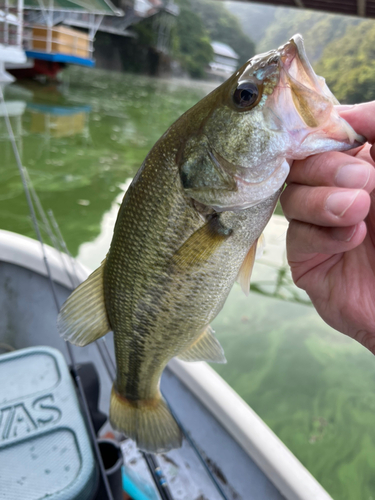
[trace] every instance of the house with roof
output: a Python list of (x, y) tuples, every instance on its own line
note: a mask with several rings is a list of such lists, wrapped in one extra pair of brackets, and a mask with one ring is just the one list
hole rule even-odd
[(224, 43), (216, 41), (212, 41), (211, 44), (214, 53), (214, 57), (212, 61), (209, 65), (208, 74), (221, 78), (225, 79), (233, 73), (237, 69), (239, 57), (237, 53), (228, 45)]

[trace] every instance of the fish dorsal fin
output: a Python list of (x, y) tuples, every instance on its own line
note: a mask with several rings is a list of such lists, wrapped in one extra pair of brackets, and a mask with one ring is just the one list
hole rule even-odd
[(103, 272), (105, 259), (99, 268), (94, 271), (85, 281), (74, 290), (63, 305), (58, 316), (57, 324), (60, 335), (63, 339), (79, 346), (84, 346), (98, 339), (103, 336), (111, 330), (104, 302), (103, 285)]
[(240, 268), (237, 278), (237, 280), (246, 296), (250, 295), (249, 294), (250, 288), (250, 280), (256, 255), (257, 241), (250, 247), (250, 248)]
[(204, 361), (220, 363), (226, 363), (226, 360), (223, 349), (219, 342), (214, 335), (214, 333), (210, 325), (208, 326), (193, 344), (192, 344), (177, 357), (184, 361)]

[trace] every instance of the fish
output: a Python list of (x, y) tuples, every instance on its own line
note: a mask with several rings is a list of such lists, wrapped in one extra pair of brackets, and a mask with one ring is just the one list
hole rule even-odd
[(239, 282), (247, 294), (258, 241), (273, 212), (293, 160), (332, 150), (343, 151), (361, 145), (365, 142), (338, 113), (335, 107), (338, 103), (322, 77), (316, 75), (306, 55), (302, 37), (297, 34), (279, 48), (253, 57), (228, 79), (180, 117), (153, 146), (129, 187), (120, 206), (111, 244), (105, 260), (70, 296), (62, 307), (58, 317), (58, 327), (62, 338), (82, 347), (113, 330), (117, 372), (111, 394), (110, 421), (113, 427), (135, 441), (139, 449), (149, 452), (162, 453), (181, 446), (183, 435), (160, 391), (160, 377), (169, 360), (175, 356), (186, 362), (202, 361), (226, 363), (224, 352), (210, 325), (221, 309), (235, 281)]

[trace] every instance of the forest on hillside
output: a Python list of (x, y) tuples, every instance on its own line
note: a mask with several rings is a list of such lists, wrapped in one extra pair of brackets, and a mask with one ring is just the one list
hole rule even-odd
[(304, 38), (307, 54), (317, 73), (325, 78), (329, 86), (340, 102), (351, 104), (375, 99), (375, 20), (366, 20), (356, 17), (333, 15), (309, 10), (269, 7), (265, 7), (258, 5), (253, 6), (238, 2), (226, 2), (226, 7), (241, 20), (242, 30), (256, 43), (256, 52), (261, 53), (277, 47), (284, 43), (295, 33), (301, 33)]
[[(169, 35), (169, 58), (178, 64), (183, 74), (187, 74), (193, 78), (205, 78), (208, 65), (213, 59), (213, 50), (210, 42), (219, 41), (228, 45), (238, 54), (240, 66), (255, 54), (255, 44), (243, 31), (240, 20), (236, 15), (231, 13), (222, 2), (209, 0), (173, 0), (179, 6), (179, 15), (171, 21), (173, 25)], [(139, 22), (131, 27), (134, 36), (117, 40), (107, 34), (99, 36), (101, 44), (105, 43), (109, 49), (115, 44), (120, 50), (122, 60), (123, 70), (130, 72), (155, 74), (150, 70), (150, 55), (156, 52), (157, 48), (159, 26), (158, 22), (163, 13), (157, 14)]]
[[(317, 72), (326, 78), (328, 84), (338, 99), (344, 103), (352, 103), (375, 99), (375, 20), (366, 20), (356, 17), (335, 15), (303, 9), (283, 8), (245, 2), (210, 0), (174, 0), (179, 7), (179, 14), (174, 20), (174, 24), (170, 34), (169, 65), (171, 60), (180, 68), (181, 74), (188, 75), (192, 78), (207, 78), (206, 69), (214, 56), (211, 42), (216, 41), (229, 45), (239, 56), (238, 65), (240, 66), (255, 54), (267, 51), (277, 47), (284, 43), (295, 33), (301, 33), (304, 37), (307, 54)], [(158, 33), (154, 17), (139, 22), (132, 27), (135, 37), (126, 39), (122, 38), (120, 49), (124, 71), (154, 74), (150, 69), (150, 59), (156, 52)], [(108, 47), (114, 41), (107, 41)]]

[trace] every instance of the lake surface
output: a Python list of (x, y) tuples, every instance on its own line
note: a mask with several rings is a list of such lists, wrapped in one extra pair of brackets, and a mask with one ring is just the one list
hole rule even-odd
[[(292, 285), (285, 261), (284, 245), (286, 221), (276, 216), (265, 233), (268, 243), (264, 255), (254, 268), (251, 294), (247, 298), (236, 284), (225, 306), (213, 325), (226, 353), (227, 365), (212, 365), (277, 434), (336, 500), (375, 500), (375, 358), (359, 345), (325, 325), (310, 305), (306, 296)], [(118, 208), (125, 190), (150, 148), (174, 120), (213, 88), (212, 84), (161, 81), (137, 76), (70, 68), (61, 85), (19, 84), (8, 86), (5, 91), (8, 108), (22, 159), (44, 208), (52, 211), (71, 252), (92, 269), (97, 266), (106, 254)], [(3, 119), (0, 117), (0, 228), (34, 237), (27, 206)], [(48, 243), (48, 237), (42, 224), (42, 231)]]

